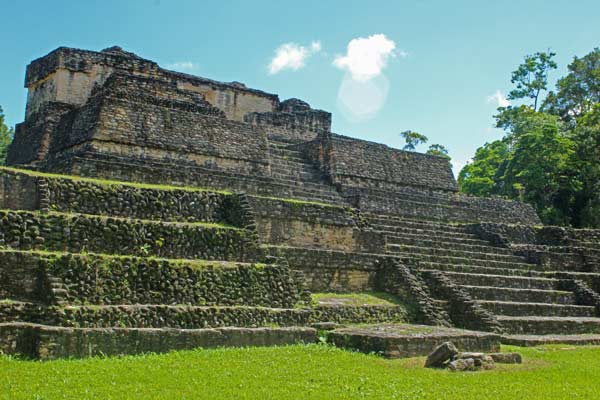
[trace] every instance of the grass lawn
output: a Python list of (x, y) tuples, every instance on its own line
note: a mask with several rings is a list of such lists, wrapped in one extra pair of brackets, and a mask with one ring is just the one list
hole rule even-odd
[(538, 348), (516, 348), (507, 346), (502, 350), (518, 350), (524, 357), (524, 365), (500, 366), (497, 370), (466, 373), (422, 369), (423, 358), (399, 360), (385, 360), (375, 356), (348, 352), (323, 345), (309, 345), (272, 348), (224, 349), (177, 352), (164, 355), (78, 360), (62, 360), (47, 362), (24, 361), (0, 357), (0, 399), (7, 399), (293, 399), (509, 399), (513, 400), (538, 399), (600, 399), (600, 347), (547, 346)]
[(387, 293), (381, 292), (368, 292), (352, 293), (312, 293), (311, 296), (315, 305), (336, 305), (359, 306), (367, 306), (371, 305), (384, 306), (393, 306), (402, 305), (398, 298)]

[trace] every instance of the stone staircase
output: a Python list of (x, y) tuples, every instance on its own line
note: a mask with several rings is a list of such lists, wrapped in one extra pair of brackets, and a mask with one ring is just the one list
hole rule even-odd
[[(555, 335), (593, 333), (600, 332), (600, 321), (594, 306), (578, 305), (575, 294), (569, 291), (557, 290), (558, 279), (548, 278), (552, 275), (534, 264), (528, 263), (524, 257), (515, 255), (508, 249), (495, 246), (468, 232), (464, 225), (408, 219), (396, 216), (369, 214), (368, 218), (373, 229), (384, 233), (386, 240), (386, 252), (391, 255), (412, 259), (422, 272), (441, 271), (458, 287), (470, 295), (474, 302), (494, 315), (506, 334)], [(437, 299), (443, 302), (448, 299)]]
[(275, 136), (269, 136), (269, 149), (271, 176), (280, 187), (287, 187), (287, 195), (291, 198), (308, 201), (314, 201), (330, 203), (344, 203), (343, 199), (336, 190), (326, 179), (322, 173), (308, 160), (303, 155), (301, 151), (297, 149), (293, 140)]

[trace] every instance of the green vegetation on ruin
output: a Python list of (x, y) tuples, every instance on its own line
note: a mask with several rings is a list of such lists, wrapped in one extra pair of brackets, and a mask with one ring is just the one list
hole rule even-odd
[[(0, 172), (4, 170), (36, 177), (43, 177), (51, 179), (56, 179), (69, 180), (79, 182), (86, 182), (106, 187), (115, 186), (125, 186), (143, 189), (170, 191), (205, 192), (217, 193), (231, 196), (233, 192), (226, 190), (213, 188), (192, 186), (181, 186), (158, 184), (152, 184), (92, 178), (70, 175), (50, 173), (4, 166), (0, 166)], [(313, 205), (332, 208), (347, 208), (344, 206), (325, 203), (317, 201), (304, 200), (257, 195), (252, 195), (252, 197), (280, 201), (296, 205)]]
[(219, 189), (189, 186), (180, 186), (131, 182), (82, 177), (78, 176), (58, 174), (1, 166), (0, 171), (5, 170), (36, 177), (43, 177), (53, 179), (62, 179), (83, 182), (87, 182), (103, 186), (127, 186), (141, 189), (145, 189), (169, 191), (206, 192), (210, 192), (230, 195), (234, 193), (226, 190)]
[[(75, 253), (54, 251), (38, 250), (24, 250), (8, 248), (5, 246), (0, 246), (0, 254), (5, 253), (13, 253), (30, 254), (50, 259), (50, 260), (65, 256), (74, 257), (88, 258), (92, 261), (97, 260), (101, 260), (107, 262), (117, 259), (121, 260), (146, 261), (167, 262), (171, 267), (178, 268), (184, 267), (200, 269), (207, 268), (235, 268), (240, 265), (251, 265), (257, 268), (264, 268), (268, 264), (260, 263), (249, 263), (234, 261), (211, 260), (191, 259), (175, 259), (152, 256), (139, 256), (115, 254), (95, 253)], [(110, 268), (106, 263), (105, 267)]]
[(519, 351), (524, 357), (523, 365), (498, 365), (496, 370), (464, 373), (458, 373), (423, 368), (424, 358), (386, 360), (376, 356), (349, 352), (324, 345), (297, 346), (285, 347), (201, 350), (119, 358), (96, 358), (81, 360), (61, 360), (46, 362), (26, 361), (0, 356), (0, 399), (172, 399), (176, 398), (197, 399), (433, 399), (465, 399), (469, 398), (502, 400), (507, 399), (595, 399), (598, 394), (597, 378), (600, 374), (600, 347), (545, 346), (538, 348), (520, 348), (504, 346), (503, 351)]
[(94, 214), (88, 214), (68, 212), (49, 211), (29, 210), (8, 210), (10, 213), (26, 215), (31, 214), (42, 216), (54, 215), (57, 216), (62, 216), (69, 219), (80, 218), (86, 218), (99, 219), (104, 221), (108, 220), (133, 221), (149, 224), (156, 224), (182, 226), (197, 227), (236, 230), (244, 230), (244, 228), (234, 226), (220, 223), (197, 221), (192, 222), (178, 221), (166, 221), (132, 218)]

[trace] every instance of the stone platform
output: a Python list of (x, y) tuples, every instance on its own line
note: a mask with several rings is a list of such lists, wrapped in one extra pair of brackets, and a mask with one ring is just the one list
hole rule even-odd
[(473, 352), (498, 352), (500, 348), (500, 336), (494, 333), (471, 331), (452, 328), (418, 325), (396, 324), (376, 325), (336, 329), (328, 334), (328, 342), (346, 349), (352, 349), (367, 353), (376, 353), (388, 358), (401, 358), (421, 356), (425, 356), (443, 342), (450, 341), (456, 345), (459, 350)]
[(524, 347), (529, 347), (552, 344), (581, 345), (600, 345), (600, 335), (596, 334), (583, 334), (579, 335), (512, 335), (502, 336), (501, 340), (502, 344)]

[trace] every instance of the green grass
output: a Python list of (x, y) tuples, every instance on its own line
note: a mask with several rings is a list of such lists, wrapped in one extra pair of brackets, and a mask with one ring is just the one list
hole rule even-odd
[(391, 306), (402, 305), (403, 303), (396, 297), (387, 293), (381, 292), (369, 292), (351, 293), (312, 293), (312, 299), (314, 303), (338, 303), (350, 306), (380, 305), (381, 306)]
[(505, 346), (504, 350), (518, 350), (524, 356), (525, 364), (514, 366), (504, 365), (493, 371), (457, 373), (422, 368), (423, 358), (399, 360), (385, 360), (374, 356), (348, 352), (322, 345), (270, 348), (202, 350), (133, 357), (42, 362), (24, 361), (0, 357), (0, 399), (468, 399), (524, 399), (598, 399), (600, 394), (600, 347), (575, 347), (559, 346), (524, 349)]

